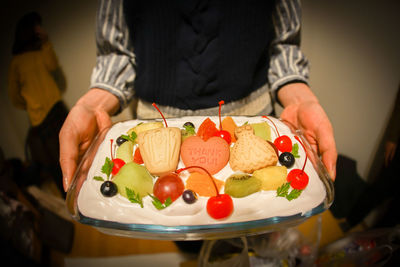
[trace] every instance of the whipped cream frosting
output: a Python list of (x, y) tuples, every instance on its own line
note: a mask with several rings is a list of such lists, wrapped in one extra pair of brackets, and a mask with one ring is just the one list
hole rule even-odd
[[(101, 194), (100, 187), (103, 182), (93, 179), (94, 176), (105, 176), (100, 172), (106, 157), (110, 157), (110, 138), (115, 140), (122, 134), (126, 134), (129, 129), (144, 121), (138, 120), (115, 123), (107, 134), (96, 155), (92, 165), (78, 195), (78, 209), (83, 215), (91, 218), (122, 223), (147, 224), (170, 226), (215, 224), (249, 221), (269, 218), (277, 216), (288, 216), (306, 212), (319, 205), (324, 199), (326, 195), (325, 188), (311, 162), (307, 160), (305, 171), (309, 177), (309, 183), (298, 198), (290, 201), (283, 197), (277, 197), (276, 191), (260, 191), (243, 198), (232, 198), (234, 206), (233, 213), (227, 218), (220, 220), (215, 220), (208, 215), (206, 208), (208, 197), (199, 196), (197, 201), (193, 204), (188, 204), (180, 197), (164, 210), (158, 210), (153, 206), (151, 197), (143, 197), (144, 209), (137, 204), (132, 203), (127, 199), (119, 194), (112, 197), (105, 197)], [(249, 117), (240, 116), (232, 117), (238, 126), (249, 123), (267, 122), (271, 127), (271, 136), (273, 141), (277, 136), (274, 126), (269, 121), (261, 117)], [(206, 117), (202, 116), (195, 116), (176, 119), (167, 119), (168, 126), (183, 128), (183, 124), (189, 121), (193, 123), (197, 129)], [(280, 135), (288, 135), (292, 140), (293, 144), (297, 142), (289, 127), (277, 119), (270, 117), (275, 123)], [(300, 158), (296, 159), (294, 166), (288, 169), (288, 173), (293, 169), (302, 169), (306, 157), (303, 149), (299, 143), (299, 152)], [(225, 181), (233, 172), (228, 163), (224, 168), (212, 177)], [(184, 183), (189, 175), (189, 171), (184, 171), (180, 175)], [(219, 125), (219, 118), (210, 116), (212, 121)], [(180, 160), (178, 168), (185, 167)], [(220, 193), (224, 192), (223, 186)]]

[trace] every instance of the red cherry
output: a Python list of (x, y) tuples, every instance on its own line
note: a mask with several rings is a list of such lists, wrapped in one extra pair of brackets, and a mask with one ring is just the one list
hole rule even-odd
[(283, 136), (280, 136), (274, 140), (274, 143), (278, 150), (282, 152), (291, 152), (292, 150), (292, 143), (291, 139), (287, 136), (285, 135), (281, 135)]
[(112, 174), (115, 175), (119, 172), (120, 168), (125, 165), (125, 163), (122, 159), (118, 158), (114, 158), (112, 161), (113, 163)]
[(222, 138), (229, 144), (231, 144), (231, 136), (229, 132), (222, 129), (221, 112), (222, 104), (223, 106), (224, 102), (222, 99), (220, 102), (219, 100), (219, 126), (220, 130), (215, 133), (214, 136), (217, 136)]
[(308, 184), (309, 180), (309, 178), (307, 174), (304, 171), (300, 169), (294, 169), (290, 171), (287, 177), (287, 180), (290, 184), (292, 188), (300, 190), (304, 189)]
[(307, 156), (307, 152), (305, 149), (304, 145), (298, 136), (294, 136), (296, 140), (300, 143), (303, 148), (305, 152), (306, 156), (302, 169), (294, 169), (290, 171), (287, 177), (287, 181), (290, 183), (291, 187), (295, 189), (302, 190), (308, 185), (309, 179), (308, 175), (304, 172), (305, 166), (308, 158)]
[(213, 135), (215, 136), (223, 138), (229, 145), (231, 142), (231, 136), (229, 132), (224, 130), (220, 130), (218, 131)]
[(227, 194), (219, 194), (216, 196), (210, 197), (207, 202), (207, 211), (210, 216), (215, 219), (222, 219), (227, 217), (230, 216), (233, 211), (233, 202), (231, 197)]
[(185, 188), (182, 179), (175, 173), (168, 173), (159, 177), (154, 185), (153, 189), (153, 193), (163, 204), (168, 197), (170, 198), (172, 202), (176, 200), (177, 198), (181, 196)]
[(274, 143), (277, 149), (282, 152), (291, 152), (292, 150), (292, 142), (290, 138), (288, 136), (284, 135), (281, 136), (274, 122), (267, 116), (263, 116), (263, 118), (265, 118), (269, 120), (273, 125), (276, 131), (278, 136), (274, 141)]

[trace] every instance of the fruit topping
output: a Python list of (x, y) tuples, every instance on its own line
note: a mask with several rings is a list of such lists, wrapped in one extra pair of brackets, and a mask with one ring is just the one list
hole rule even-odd
[(141, 155), (140, 150), (139, 148), (136, 148), (133, 158), (133, 161), (138, 164), (143, 164), (144, 162)]
[(192, 204), (196, 202), (198, 198), (196, 193), (193, 191), (189, 189), (187, 189), (182, 193), (182, 197), (185, 202), (185, 203), (190, 204)]
[(209, 138), (213, 137), (218, 130), (216, 127), (216, 123), (212, 122), (210, 118), (206, 118), (201, 124), (199, 127), (197, 132), (197, 136), (198, 136), (205, 141), (207, 141)]
[(111, 161), (113, 161), (113, 165), (112, 172), (110, 172), (114, 175), (116, 175), (119, 171), (121, 167), (125, 165), (125, 161), (119, 158), (115, 158)]
[(168, 173), (159, 177), (155, 183), (153, 189), (153, 195), (159, 199), (161, 203), (165, 203), (165, 202), (169, 197), (172, 203), (174, 201), (181, 196), (184, 190), (184, 185), (182, 179), (175, 173)]
[(120, 159), (124, 161), (125, 163), (132, 162), (133, 160), (133, 144), (131, 141), (127, 141), (118, 146), (117, 148), (115, 157)]
[(258, 123), (254, 123), (250, 124), (254, 130), (254, 134), (257, 136), (258, 136), (267, 141), (271, 141), (271, 129), (268, 123), (266, 122), (262, 122)]
[[(112, 163), (109, 167), (111, 168), (111, 173), (112, 175), (116, 175), (120, 169), (125, 163), (125, 161), (119, 158), (114, 158), (113, 155), (113, 139), (110, 139), (110, 143), (111, 159)], [(106, 159), (106, 164), (107, 162), (107, 157)]]
[(306, 156), (302, 169), (294, 169), (290, 171), (287, 177), (287, 181), (290, 183), (291, 187), (298, 190), (302, 190), (308, 185), (309, 179), (308, 175), (304, 172), (304, 168), (305, 168), (308, 157), (307, 158), (307, 153), (304, 146), (299, 137), (295, 136), (295, 139), (300, 142), (305, 152)]
[(195, 127), (193, 123), (191, 122), (185, 122), (183, 125), (184, 128), (189, 128), (187, 127), (194, 129), (195, 129)]
[(232, 118), (233, 117), (227, 116), (222, 121), (222, 128), (230, 133), (232, 143), (236, 142), (236, 138), (234, 132), (237, 127), (237, 126), (235, 122)]
[(196, 135), (195, 128), (194, 124), (191, 122), (187, 122), (183, 124), (184, 129), (181, 129), (182, 141), (182, 142), (188, 137)]
[(141, 165), (131, 162), (124, 165), (113, 179), (113, 182), (117, 185), (119, 193), (124, 197), (128, 198), (126, 188), (132, 190), (142, 198), (146, 196), (151, 193), (152, 193), (153, 189), (153, 177), (143, 165)]
[(118, 190), (116, 184), (111, 181), (104, 181), (106, 182), (102, 183), (100, 190), (103, 196), (107, 197), (111, 197), (117, 194)]
[(166, 128), (167, 126), (168, 128), (167, 122), (164, 116), (158, 107), (155, 103), (152, 103), (153, 107), (156, 108), (156, 109), (160, 114), (164, 122)]
[(261, 181), (255, 177), (251, 176), (247, 174), (238, 173), (230, 176), (225, 182), (225, 193), (231, 196), (236, 198), (240, 198), (245, 197), (256, 192), (260, 191), (261, 187)]
[(223, 219), (229, 217), (233, 211), (233, 202), (231, 197), (227, 194), (219, 194), (216, 196), (212, 197), (208, 199), (207, 204), (207, 211), (210, 216), (215, 219)]
[(218, 191), (221, 189), (224, 184), (224, 182), (218, 179), (214, 178), (213, 177), (213, 182), (208, 178), (208, 174), (204, 172), (200, 169), (198, 169), (198, 171), (202, 171), (203, 173), (197, 172), (192, 172), (186, 181), (186, 189), (189, 189), (195, 192), (200, 196), (211, 197), (209, 196), (214, 196), (216, 193), (214, 184), (214, 182), (217, 187)]
[(127, 139), (121, 136), (119, 136), (116, 140), (116, 142), (118, 146), (123, 145), (121, 144), (125, 142), (128, 141)]
[(279, 162), (284, 166), (288, 168), (290, 168), (294, 165), (295, 161), (295, 158), (293, 154), (289, 152), (283, 152), (279, 157)]
[(219, 131), (215, 132), (214, 135), (214, 136), (218, 136), (224, 139), (228, 144), (228, 146), (231, 142), (231, 135), (228, 131), (224, 130), (223, 130), (222, 126), (221, 115), (221, 109), (224, 102), (222, 99), (220, 102), (219, 100), (219, 123), (220, 121), (219, 127)]
[(183, 171), (192, 168), (199, 168), (206, 172), (210, 180), (213, 182), (216, 193), (216, 195), (211, 197), (208, 199), (206, 208), (208, 213), (212, 218), (217, 219), (223, 219), (229, 217), (232, 213), (234, 208), (232, 198), (227, 194), (220, 194), (214, 179), (213, 179), (211, 175), (205, 168), (198, 166), (191, 166), (183, 168), (176, 170), (178, 174)]
[(291, 152), (292, 150), (292, 142), (290, 138), (286, 135), (280, 135), (278, 130), (275, 124), (269, 117), (265, 116), (262, 117), (265, 118), (269, 120), (273, 125), (274, 126), (278, 136), (274, 141), (274, 143), (278, 150), (282, 152)]
[(275, 190), (279, 187), (286, 182), (287, 174), (287, 168), (284, 166), (270, 166), (259, 170), (257, 170), (253, 173), (253, 177), (255, 177), (261, 181), (261, 189), (265, 191), (271, 190)]

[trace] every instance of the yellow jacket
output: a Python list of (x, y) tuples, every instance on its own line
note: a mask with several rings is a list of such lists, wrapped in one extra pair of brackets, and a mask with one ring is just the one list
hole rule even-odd
[(21, 54), (15, 55), (12, 59), (9, 71), (9, 84), (8, 89), (11, 100), (14, 106), (21, 109), (27, 110), (32, 126), (37, 126), (43, 121), (55, 103), (61, 100), (61, 93), (51, 73), (58, 68), (58, 62), (56, 56), (50, 43), (46, 42), (42, 46), (41, 50), (25, 52)]

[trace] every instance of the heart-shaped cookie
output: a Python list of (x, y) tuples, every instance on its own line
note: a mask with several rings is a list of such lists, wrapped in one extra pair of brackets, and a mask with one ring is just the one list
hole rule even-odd
[(183, 162), (185, 166), (199, 166), (204, 168), (212, 174), (218, 173), (221, 169), (225, 167), (229, 160), (229, 156), (230, 150), (229, 146), (225, 140), (219, 137), (211, 137), (206, 141), (202, 140), (199, 136), (193, 136), (186, 138), (181, 147), (181, 157)]

